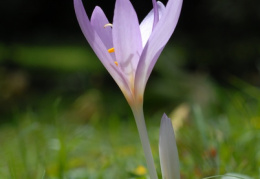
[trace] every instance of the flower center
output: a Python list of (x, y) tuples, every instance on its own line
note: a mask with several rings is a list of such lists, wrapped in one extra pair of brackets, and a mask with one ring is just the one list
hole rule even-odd
[[(115, 51), (114, 47), (111, 48), (107, 50), (110, 54), (111, 53), (115, 52)], [(109, 26), (109, 27), (113, 27), (113, 24), (109, 23), (107, 24), (105, 24), (104, 27), (105, 28)], [(118, 62), (116, 61), (114, 61), (115, 65), (118, 66)]]

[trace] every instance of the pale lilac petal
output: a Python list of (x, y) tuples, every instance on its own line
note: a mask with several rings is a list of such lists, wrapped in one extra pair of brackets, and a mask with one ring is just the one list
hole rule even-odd
[(106, 47), (95, 30), (93, 29), (91, 24), (87, 16), (83, 5), (81, 0), (74, 0), (74, 6), (76, 14), (76, 16), (82, 31), (87, 40), (99, 59), (103, 64), (113, 78), (116, 82), (125, 95), (130, 95), (130, 91), (127, 84), (126, 80), (120, 71), (116, 66), (114, 63), (114, 61), (107, 51)]
[[(153, 8), (143, 20), (140, 25), (140, 29), (142, 38), (142, 43), (143, 47), (145, 46), (152, 32), (154, 21), (154, 10)], [(164, 4), (159, 1), (157, 1), (158, 12), (159, 14), (159, 19), (160, 19), (165, 10), (165, 8)]]
[(124, 72), (129, 78), (129, 80), (134, 78), (136, 68), (142, 51), (142, 45), (141, 36), (138, 19), (135, 11), (130, 1), (128, 0), (117, 0), (115, 5), (115, 9), (113, 23), (113, 31), (112, 29), (114, 47), (115, 49), (116, 59)]
[(103, 11), (100, 7), (96, 6), (92, 14), (91, 19), (91, 24), (95, 31), (96, 31), (100, 38), (103, 42), (107, 49), (111, 48), (113, 47), (112, 36), (112, 31), (111, 27), (108, 27), (104, 28), (104, 25), (109, 23), (109, 22)]
[[(108, 50), (109, 49), (113, 47), (112, 35), (112, 31), (111, 27), (108, 27), (104, 28), (104, 25), (109, 23), (109, 22), (106, 16), (103, 11), (100, 7), (96, 6), (92, 14), (91, 19), (91, 24), (93, 28), (97, 33), (102, 41)], [(116, 58), (114, 53), (110, 53), (110, 56), (111, 54), (113, 60), (116, 61), (115, 57)]]
[(135, 84), (136, 93), (139, 94), (143, 94), (144, 92), (145, 86), (152, 70), (156, 62), (159, 55), (166, 44), (170, 38), (177, 24), (179, 17), (181, 9), (182, 4), (182, 0), (169, 0), (166, 6), (166, 8), (161, 18), (157, 24), (151, 35), (148, 40), (140, 58), (136, 73)]
[(153, 7), (154, 13), (154, 17), (153, 28), (153, 30), (159, 20), (159, 16), (158, 7), (156, 1), (157, 0), (152, 0)]
[[(104, 44), (101, 40), (99, 36), (92, 26), (87, 16), (83, 5), (81, 0), (74, 0), (74, 4), (76, 15), (77, 18), (80, 26), (83, 33), (90, 45), (93, 49), (98, 57), (100, 56), (103, 58), (98, 58), (103, 62), (104, 61), (104, 66), (106, 63), (106, 66), (109, 62), (110, 61), (112, 65), (113, 60), (111, 58), (107, 57), (107, 49)], [(107, 59), (105, 60), (103, 59)]]
[(159, 145), (159, 151), (161, 168), (162, 174), (162, 178), (165, 179), (180, 179), (180, 172), (179, 161), (178, 152), (176, 144), (174, 132), (170, 118), (169, 118), (164, 114), (161, 120), (160, 132)]

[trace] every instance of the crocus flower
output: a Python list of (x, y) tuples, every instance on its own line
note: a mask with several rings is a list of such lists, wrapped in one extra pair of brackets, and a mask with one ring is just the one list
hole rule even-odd
[(176, 26), (182, 6), (182, 0), (169, 0), (166, 7), (159, 0), (157, 3), (153, 0), (153, 9), (143, 20), (140, 25), (135, 11), (130, 1), (128, 0), (116, 0), (113, 21), (112, 25), (109, 23), (107, 18), (100, 7), (96, 6), (91, 16), (90, 21), (86, 14), (81, 0), (74, 0), (75, 12), (82, 31), (90, 45), (100, 60), (119, 86), (131, 107), (135, 105), (142, 105), (144, 92), (147, 81), (156, 62), (159, 56), (172, 34)]
[(162, 178), (165, 179), (180, 179), (180, 172), (179, 163), (178, 152), (176, 144), (174, 132), (172, 124), (170, 118), (168, 118), (166, 114), (164, 114), (161, 120), (160, 132), (159, 145), (159, 151), (161, 168), (162, 174)]
[(90, 19), (88, 18), (81, 0), (74, 0), (74, 5), (77, 18), (82, 31), (90, 45), (102, 63), (117, 83), (127, 100), (133, 112), (143, 147), (151, 179), (157, 179), (157, 177), (150, 146), (143, 114), (143, 97), (145, 88), (147, 81), (156, 62), (164, 47), (173, 33), (179, 18), (182, 4), (182, 0), (169, 0), (166, 7), (160, 1), (152, 0), (153, 8), (139, 25), (139, 22), (136, 13), (130, 1), (128, 0), (116, 0), (113, 21), (114, 22), (110, 23), (101, 8), (97, 6), (94, 10)]

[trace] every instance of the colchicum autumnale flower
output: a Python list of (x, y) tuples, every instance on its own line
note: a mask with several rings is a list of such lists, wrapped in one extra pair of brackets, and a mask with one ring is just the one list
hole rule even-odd
[(159, 151), (161, 168), (162, 174), (162, 178), (165, 179), (180, 179), (180, 175), (179, 160), (177, 147), (173, 128), (172, 123), (170, 118), (168, 118), (166, 114), (164, 114), (161, 120), (160, 132), (159, 143)]
[(140, 25), (135, 11), (130, 1), (128, 0), (116, 0), (113, 22), (112, 24), (109, 23), (104, 13), (100, 7), (96, 6), (93, 12), (90, 21), (86, 14), (81, 0), (74, 0), (75, 12), (82, 31), (90, 45), (105, 67), (114, 79), (124, 94), (130, 105), (139, 104), (143, 102), (143, 96), (146, 83), (157, 60), (161, 52), (171, 36), (176, 26), (182, 6), (182, 0), (169, 0), (166, 7), (159, 0), (157, 3), (153, 0), (154, 9), (143, 19)]
[(88, 18), (81, 0), (74, 0), (74, 5), (77, 18), (82, 31), (90, 45), (102, 63), (116, 82), (126, 98), (134, 114), (146, 158), (148, 170), (152, 179), (158, 179), (154, 165), (148, 137), (143, 112), (143, 97), (146, 84), (149, 77), (156, 62), (164, 47), (170, 38), (178, 22), (182, 4), (182, 0), (169, 0), (166, 7), (160, 1), (152, 0), (153, 8), (139, 25), (139, 22), (136, 13), (130, 1), (128, 0), (116, 0), (113, 21), (114, 22), (110, 23), (101, 8), (97, 6), (95, 8), (90, 19)]

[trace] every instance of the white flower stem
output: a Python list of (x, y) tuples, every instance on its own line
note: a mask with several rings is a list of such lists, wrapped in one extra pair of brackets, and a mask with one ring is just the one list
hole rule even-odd
[(136, 108), (132, 108), (132, 109), (135, 119), (139, 134), (144, 152), (147, 164), (148, 171), (151, 179), (158, 179), (157, 173), (155, 167), (152, 153), (148, 136), (146, 126), (143, 112), (143, 108), (142, 107), (138, 107)]

